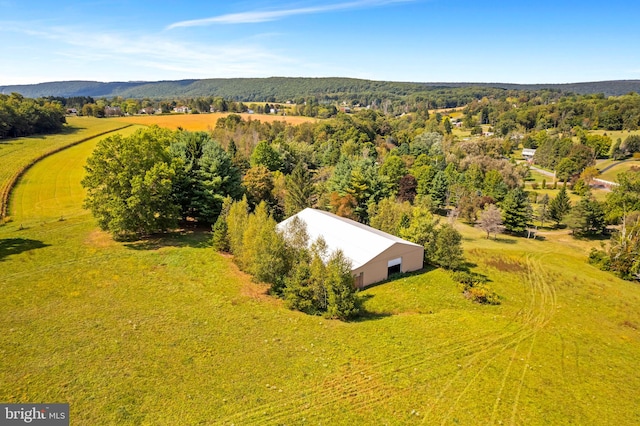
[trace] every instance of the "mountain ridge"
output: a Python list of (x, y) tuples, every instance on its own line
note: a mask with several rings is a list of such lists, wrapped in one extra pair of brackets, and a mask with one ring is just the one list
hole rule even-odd
[(106, 98), (118, 96), (138, 99), (147, 98), (160, 99), (167, 98), (217, 96), (246, 101), (279, 101), (309, 96), (321, 96), (356, 93), (385, 93), (399, 97), (430, 91), (440, 88), (463, 88), (472, 87), (511, 90), (554, 90), (579, 94), (603, 94), (607, 96), (617, 96), (633, 92), (640, 93), (640, 80), (611, 80), (590, 82), (535, 84), (464, 82), (402, 82), (370, 80), (340, 77), (270, 77), (266, 78), (230, 78), (113, 82), (104, 82), (85, 80), (58, 81), (32, 84), (0, 86), (0, 93), (7, 94), (14, 92), (33, 98), (49, 96), (60, 97), (89, 96), (96, 98)]

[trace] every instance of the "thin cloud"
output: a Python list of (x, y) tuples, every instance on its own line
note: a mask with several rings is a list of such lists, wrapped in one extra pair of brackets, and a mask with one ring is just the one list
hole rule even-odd
[(181, 27), (185, 27), (204, 26), (216, 24), (239, 24), (258, 23), (272, 21), (292, 16), (322, 13), (360, 8), (382, 6), (388, 4), (410, 2), (414, 0), (362, 0), (353, 2), (333, 4), (322, 6), (266, 11), (252, 11), (222, 15), (208, 18), (176, 22), (167, 27), (168, 30)]
[[(14, 25), (10, 30), (29, 36), (57, 42), (55, 50), (50, 53), (74, 65), (68, 68), (75, 68), (90, 64), (105, 64), (101, 71), (109, 70), (114, 75), (106, 79), (112, 81), (117, 79), (116, 75), (142, 74), (147, 75), (146, 79), (161, 78), (178, 78), (228, 76), (256, 77), (263, 76), (266, 66), (275, 73), (284, 73), (287, 68), (299, 64), (299, 60), (287, 57), (275, 51), (271, 51), (258, 43), (243, 42), (215, 44), (186, 43), (156, 36), (83, 31), (77, 28), (52, 27), (36, 30), (26, 26)], [(139, 79), (133, 76), (126, 79)], [(83, 36), (77, 37), (80, 32)], [(123, 69), (122, 64), (127, 64)]]

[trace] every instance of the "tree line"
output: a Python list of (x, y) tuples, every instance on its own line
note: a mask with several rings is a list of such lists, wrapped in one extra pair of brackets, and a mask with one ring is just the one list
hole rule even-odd
[(0, 94), (0, 139), (28, 136), (36, 134), (56, 133), (61, 131), (66, 121), (65, 116), (65, 111), (60, 103), (53, 101), (29, 99), (15, 92), (10, 95)]

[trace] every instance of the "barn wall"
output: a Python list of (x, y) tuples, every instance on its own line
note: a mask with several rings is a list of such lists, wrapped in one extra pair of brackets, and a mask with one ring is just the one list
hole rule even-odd
[(398, 242), (364, 265), (352, 271), (354, 276), (358, 275), (362, 272), (364, 273), (362, 287), (364, 287), (387, 279), (388, 266), (388, 261), (401, 257), (402, 259), (401, 271), (404, 273), (422, 269), (424, 257), (424, 248), (399, 243)]

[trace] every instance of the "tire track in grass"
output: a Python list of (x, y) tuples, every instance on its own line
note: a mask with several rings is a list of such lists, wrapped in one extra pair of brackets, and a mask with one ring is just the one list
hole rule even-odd
[[(431, 405), (424, 418), (423, 422), (427, 421), (434, 410), (446, 396), (448, 391), (457, 383), (463, 381), (468, 371), (473, 365), (477, 363), (479, 357), (494, 349), (498, 349), (498, 354), (495, 355), (481, 367), (480, 371), (484, 371), (493, 360), (501, 353), (528, 336), (529, 330), (535, 314), (536, 308), (536, 296), (535, 289), (531, 286), (527, 286), (529, 295), (529, 298), (525, 306), (518, 311), (515, 318), (520, 318), (521, 325), (516, 332), (512, 334), (513, 339), (508, 341), (501, 345), (497, 344), (478, 352), (460, 369), (458, 373), (445, 384), (435, 401)], [(452, 405), (446, 416), (443, 419), (443, 423), (450, 417), (462, 397), (479, 376), (476, 374), (472, 380), (466, 380), (466, 384), (462, 391), (455, 398), (456, 403)]]
[[(294, 400), (289, 400), (283, 405), (281, 401), (263, 404), (257, 407), (233, 414), (226, 419), (226, 423), (243, 416), (243, 425), (252, 418), (257, 422), (264, 422), (267, 411), (269, 414), (269, 421), (297, 416), (312, 409), (317, 412), (318, 408), (322, 408), (337, 402), (340, 395), (358, 392), (360, 383), (358, 379), (358, 374), (364, 374), (364, 370), (356, 370), (348, 376), (343, 376), (335, 380), (339, 388), (337, 392), (327, 390), (331, 383), (325, 382), (316, 386), (304, 395)], [(435, 360), (464, 351), (469, 352), (468, 356), (484, 352), (492, 348), (504, 340), (519, 335), (525, 327), (519, 324), (515, 330), (508, 330), (516, 322), (512, 322), (506, 325), (502, 334), (488, 333), (480, 337), (475, 333), (467, 333), (467, 339), (451, 341), (444, 344), (440, 343), (426, 348), (422, 351), (408, 353), (400, 357), (370, 365), (369, 369), (379, 369), (381, 376), (417, 368)], [(381, 402), (389, 398), (377, 396), (376, 401)], [(279, 411), (273, 413), (272, 409), (274, 404), (278, 405)], [(388, 366), (393, 367), (391, 372), (382, 369)], [(401, 361), (414, 359), (414, 362), (401, 362)], [(450, 350), (443, 351), (446, 347)], [(380, 395), (387, 392), (379, 392)], [(322, 395), (318, 399), (316, 395)], [(380, 386), (375, 387), (378, 391)], [(430, 355), (425, 357), (425, 353)], [(396, 366), (401, 363), (401, 367)]]
[[(522, 316), (523, 324), (520, 334), (514, 334), (515, 338), (507, 342), (501, 347), (497, 345), (477, 353), (465, 365), (458, 374), (449, 380), (425, 415), (424, 422), (426, 422), (433, 410), (446, 395), (447, 391), (457, 382), (464, 380), (468, 376), (464, 372), (477, 363), (480, 356), (489, 353), (493, 350), (498, 350), (495, 354), (485, 362), (480, 364), (480, 368), (470, 380), (466, 380), (466, 384), (462, 391), (455, 398), (455, 402), (442, 419), (443, 425), (450, 418), (459, 402), (475, 381), (480, 377), (482, 372), (487, 368), (505, 351), (513, 347), (514, 349), (509, 365), (502, 378), (502, 385), (496, 397), (492, 414), (492, 423), (495, 419), (501, 400), (502, 392), (511, 373), (511, 366), (521, 343), (530, 338), (532, 342), (526, 357), (525, 372), (528, 367), (537, 334), (550, 320), (555, 310), (555, 291), (543, 278), (543, 273), (538, 262), (533, 261), (529, 254), (525, 258), (527, 270), (523, 277), (529, 291), (529, 300)], [(519, 384), (521, 390), (525, 374), (521, 374)], [(518, 401), (515, 401), (511, 412), (517, 411)]]
[(530, 346), (524, 361), (524, 365), (519, 380), (511, 412), (510, 424), (515, 424), (519, 403), (527, 372), (530, 368), (531, 358), (537, 337), (539, 332), (546, 327), (555, 313), (557, 306), (557, 296), (554, 288), (546, 278), (540, 263), (547, 255), (542, 255), (539, 261), (534, 260), (532, 254), (527, 255), (527, 269), (528, 267), (527, 277), (532, 286), (536, 286), (542, 297), (540, 307), (541, 315), (533, 334)]
[[(318, 384), (292, 398), (283, 398), (235, 413), (219, 420), (221, 424), (261, 424), (265, 422), (283, 424), (301, 419), (330, 422), (333, 417), (329, 408), (347, 400), (353, 410), (374, 409), (398, 394), (398, 389), (387, 383), (386, 379), (396, 373), (406, 372), (445, 359), (449, 359), (462, 353), (463, 365), (444, 385), (438, 396), (424, 416), (423, 422), (434, 421), (429, 416), (445, 397), (454, 384), (474, 374), (462, 390), (453, 396), (455, 403), (441, 419), (444, 424), (450, 419), (461, 400), (483, 374), (505, 351), (512, 350), (509, 366), (502, 377), (502, 384), (493, 406), (492, 421), (496, 418), (502, 403), (502, 393), (509, 378), (513, 373), (513, 363), (523, 342), (532, 338), (526, 358), (525, 367), (520, 375), (520, 389), (524, 381), (531, 356), (535, 344), (535, 334), (549, 322), (555, 308), (555, 292), (541, 277), (539, 265), (533, 260), (526, 257), (527, 272), (523, 276), (529, 296), (525, 306), (521, 309), (512, 322), (508, 323), (500, 334), (488, 333), (481, 336), (470, 332), (464, 338), (432, 345), (421, 350), (408, 353), (396, 358), (376, 363), (354, 370), (347, 374)], [(512, 406), (512, 413), (517, 413), (519, 397)], [(484, 362), (479, 362), (484, 355), (490, 357)], [(475, 365), (479, 366), (474, 372), (470, 370)]]
[[(365, 399), (349, 405), (355, 408), (371, 408), (382, 403), (390, 398), (390, 386), (385, 386), (382, 380), (387, 376), (397, 373), (417, 368), (446, 357), (465, 351), (469, 352), (469, 356), (484, 348), (493, 346), (495, 342), (513, 335), (514, 331), (506, 331), (503, 335), (497, 336), (491, 332), (480, 337), (475, 333), (468, 333), (466, 339), (447, 342), (427, 347), (422, 351), (409, 353), (397, 358), (370, 365), (366, 369), (358, 369), (344, 376), (323, 382), (315, 386), (297, 398), (271, 402), (232, 415), (221, 421), (224, 425), (231, 423), (235, 420), (244, 424), (261, 423), (267, 420), (276, 423), (296, 417), (302, 417), (306, 412), (311, 417), (316, 417), (318, 413), (324, 413), (323, 409), (335, 404), (349, 395), (356, 397), (362, 394), (363, 384), (375, 381), (375, 386), (366, 385), (367, 393), (375, 392), (376, 397)], [(414, 362), (403, 363), (400, 361), (414, 359)], [(370, 379), (365, 381), (361, 380), (363, 375)], [(273, 406), (278, 405), (275, 412)], [(398, 391), (394, 389), (393, 396)]]

